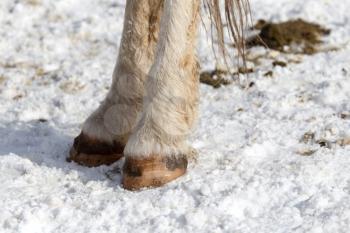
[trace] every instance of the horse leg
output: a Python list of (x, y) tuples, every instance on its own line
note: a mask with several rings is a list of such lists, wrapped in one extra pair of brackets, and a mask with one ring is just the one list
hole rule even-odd
[(68, 160), (73, 161), (86, 166), (98, 166), (104, 164), (108, 165), (116, 161), (122, 157), (123, 150), (131, 132), (135, 126), (137, 122), (138, 115), (142, 108), (142, 101), (144, 93), (144, 87), (147, 75), (153, 62), (156, 44), (158, 39), (159, 23), (163, 4), (163, 0), (128, 0), (126, 4), (124, 26), (118, 57), (113, 76), (113, 81), (110, 90), (105, 99), (96, 111), (90, 115), (83, 125), (82, 130), (79, 136), (75, 138)]
[(146, 94), (144, 98), (144, 104), (141, 118), (126, 145), (124, 152), (126, 158), (123, 170), (123, 185), (125, 189), (135, 190), (145, 187), (161, 186), (184, 174), (187, 168), (187, 157), (189, 153), (189, 147), (186, 142), (187, 137), (196, 118), (197, 112), (199, 79), (195, 48), (200, 0), (165, 0), (160, 25), (159, 40), (157, 46), (154, 62), (150, 70), (146, 85)]

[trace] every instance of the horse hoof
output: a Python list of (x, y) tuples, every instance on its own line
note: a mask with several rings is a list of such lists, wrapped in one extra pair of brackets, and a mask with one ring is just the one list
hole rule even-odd
[(123, 169), (123, 173), (122, 182), (123, 187), (128, 190), (138, 190), (143, 188), (154, 187), (159, 187), (185, 174), (187, 169), (188, 162), (186, 156), (166, 156), (168, 157), (160, 156), (148, 156), (146, 157), (126, 157), (125, 162)]
[(74, 139), (74, 143), (71, 149), (70, 148), (69, 156), (66, 161), (70, 162), (73, 161), (81, 165), (89, 167), (95, 167), (103, 165), (109, 165), (119, 160), (123, 155), (124, 146), (120, 145), (119, 143), (113, 142), (112, 144), (93, 139), (81, 133), (79, 136)]

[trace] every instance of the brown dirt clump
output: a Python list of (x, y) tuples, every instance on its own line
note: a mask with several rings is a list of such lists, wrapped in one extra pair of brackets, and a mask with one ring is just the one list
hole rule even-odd
[(272, 65), (275, 67), (276, 66), (286, 67), (287, 65), (287, 63), (282, 61), (276, 61), (278, 60), (274, 61), (273, 61)]
[(212, 71), (203, 71), (200, 75), (200, 82), (211, 86), (215, 88), (218, 88), (224, 85), (228, 85), (233, 82), (232, 81), (232, 80), (226, 78), (225, 76), (227, 76), (229, 72), (216, 69)]
[[(248, 50), (247, 55), (246, 60), (254, 64), (255, 67), (262, 65), (261, 60), (266, 60), (271, 62), (272, 67), (264, 73), (264, 77), (273, 77), (274, 75), (273, 68), (278, 66), (283, 68), (292, 63), (300, 63), (301, 61), (296, 54), (313, 54), (317, 52), (327, 51), (322, 48), (322, 37), (326, 35), (330, 34), (330, 30), (323, 27), (315, 23), (307, 22), (301, 19), (297, 19), (279, 23), (272, 23), (260, 19), (252, 29), (260, 30), (259, 34), (249, 38), (246, 40), (247, 48), (250, 48), (254, 46), (264, 46), (272, 50), (269, 51), (265, 54), (255, 55)], [(216, 69), (209, 71), (203, 71), (200, 75), (200, 82), (211, 86), (215, 88), (219, 88), (223, 86), (228, 85), (235, 81), (235, 76), (242, 74), (244, 75), (250, 73), (255, 72), (255, 68), (251, 68), (239, 67), (236, 72), (232, 73), (225, 70)], [(255, 82), (250, 82), (249, 87), (253, 86)], [(286, 59), (279, 60), (282, 56)], [(249, 55), (253, 55), (250, 58)]]
[(246, 74), (254, 72), (253, 68), (249, 68), (239, 67), (237, 71), (233, 73), (228, 72), (230, 71), (225, 70), (215, 69), (211, 71), (205, 71), (201, 72), (200, 77), (200, 82), (211, 86), (215, 88), (219, 88), (219, 87), (231, 84), (234, 80), (233, 81), (233, 76), (239, 75), (242, 74)]
[(283, 52), (301, 53), (308, 54), (312, 54), (317, 52), (317, 46), (322, 42), (321, 37), (330, 33), (330, 29), (326, 29), (319, 25), (314, 23), (307, 22), (301, 19), (292, 20), (280, 23), (270, 23), (260, 19), (254, 27), (254, 29), (260, 30), (259, 35), (253, 37), (248, 40), (247, 43), (249, 47), (260, 45), (269, 47), (271, 49), (277, 50)]

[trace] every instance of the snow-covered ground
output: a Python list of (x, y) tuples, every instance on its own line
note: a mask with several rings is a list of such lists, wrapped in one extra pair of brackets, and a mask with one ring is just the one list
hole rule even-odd
[[(108, 232), (242, 232), (246, 233), (297, 232), (319, 233), (326, 232), (350, 232), (350, 146), (340, 141), (350, 137), (350, 0), (251, 0), (254, 20), (262, 18), (276, 22), (299, 17), (329, 27), (333, 32), (325, 39), (328, 45), (337, 46), (338, 50), (301, 57), (303, 62), (285, 67), (259, 68), (248, 78), (256, 84), (247, 90), (234, 84), (217, 89), (201, 85), (201, 117), (191, 141), (201, 154), (196, 164), (192, 164), (187, 175), (161, 188), (137, 192), (124, 191), (120, 185), (122, 161), (109, 167), (87, 168), (64, 161), (67, 153), (85, 118), (96, 108), (107, 92), (121, 36), (124, 0), (0, 0), (0, 232), (46, 233), (51, 232), (73, 233)], [(203, 69), (215, 66), (210, 40), (202, 33), (198, 49)], [(267, 69), (273, 69), (273, 77), (264, 77)]]

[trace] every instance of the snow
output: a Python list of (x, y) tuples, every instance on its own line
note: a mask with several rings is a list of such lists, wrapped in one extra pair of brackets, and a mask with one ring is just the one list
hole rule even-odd
[[(0, 7), (0, 171), (0, 232), (33, 233), (62, 232), (66, 233), (113, 232), (294, 232), (350, 232), (350, 147), (336, 142), (350, 136), (350, 118), (340, 116), (350, 111), (350, 25), (350, 1), (330, 0), (251, 0), (255, 20), (262, 18), (276, 22), (299, 17), (329, 27), (333, 32), (325, 40), (327, 44), (338, 47), (338, 50), (301, 57), (302, 63), (273, 68), (268, 64), (257, 68), (248, 78), (256, 84), (247, 90), (235, 84), (216, 89), (201, 84), (200, 120), (190, 141), (200, 153), (197, 163), (191, 164), (187, 175), (163, 187), (139, 192), (130, 192), (122, 189), (120, 170), (123, 160), (109, 167), (87, 168), (64, 161), (67, 153), (85, 118), (96, 108), (107, 92), (121, 36), (124, 1), (100, 0), (18, 0), (0, 0)], [(216, 66), (210, 42), (202, 29), (198, 50), (203, 70)], [(313, 132), (315, 140), (326, 140), (330, 146), (321, 147), (318, 143), (301, 141), (303, 134)], [(273, 69), (273, 77), (263, 77), (268, 69)], [(307, 156), (300, 151), (315, 150), (313, 154)], [(285, 59), (284, 55), (276, 54), (278, 58)], [(265, 49), (255, 51), (265, 53)]]

